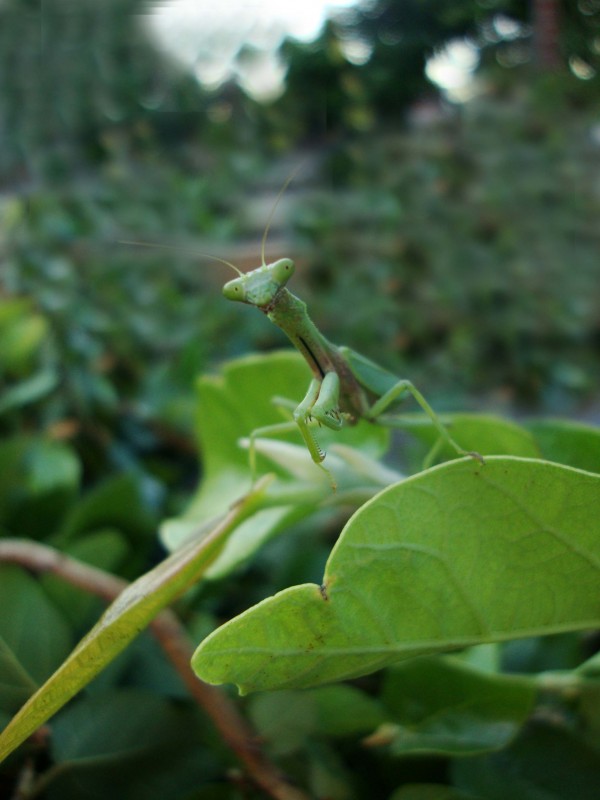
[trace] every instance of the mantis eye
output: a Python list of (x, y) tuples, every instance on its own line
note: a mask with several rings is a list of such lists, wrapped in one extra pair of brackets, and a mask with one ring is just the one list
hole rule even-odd
[(223, 294), (227, 299), (232, 300), (236, 300), (243, 301), (245, 298), (245, 293), (239, 279), (235, 279), (228, 282), (223, 288)]
[(294, 272), (294, 264), (292, 260), (287, 258), (284, 258), (279, 260), (270, 266), (271, 271), (275, 279), (276, 280), (283, 285), (287, 282)]

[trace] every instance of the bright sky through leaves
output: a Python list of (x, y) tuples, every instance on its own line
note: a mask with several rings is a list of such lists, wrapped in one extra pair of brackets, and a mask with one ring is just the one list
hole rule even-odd
[[(172, 0), (166, 3), (152, 3), (150, 14), (143, 17), (159, 47), (184, 68), (190, 70), (204, 86), (216, 88), (228, 79), (236, 79), (245, 91), (259, 100), (275, 99), (283, 90), (285, 67), (278, 58), (277, 50), (286, 36), (308, 42), (316, 39), (327, 17), (357, 4), (357, 0), (306, 0), (301, 4), (282, 3), (278, 0), (222, 0), (218, 3), (205, 0)], [(427, 70), (428, 77), (455, 99), (464, 99), (468, 95), (472, 73), (478, 62), (477, 49), (465, 42), (454, 42), (430, 60)], [(363, 52), (365, 43), (348, 41), (344, 45), (345, 56), (353, 63), (360, 64), (368, 60), (369, 52)]]
[[(168, 3), (155, 3), (151, 14), (146, 19), (159, 45), (177, 61), (191, 70), (203, 84), (216, 87), (228, 78), (235, 77), (245, 90), (259, 99), (274, 97), (281, 91), (285, 71), (276, 54), (277, 49), (287, 35), (302, 41), (312, 41), (317, 37), (328, 13), (355, 5), (357, 0), (304, 0), (301, 4), (280, 2), (280, 0), (222, 0), (215, 2), (192, 0), (173, 0)], [(235, 60), (242, 48), (247, 48), (249, 56), (240, 60)]]

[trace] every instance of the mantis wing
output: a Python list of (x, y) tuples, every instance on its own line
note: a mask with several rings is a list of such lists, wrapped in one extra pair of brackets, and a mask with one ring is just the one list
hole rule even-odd
[(349, 365), (354, 376), (362, 387), (368, 392), (373, 394), (376, 398), (382, 396), (391, 389), (398, 383), (398, 377), (383, 368), (374, 362), (348, 347), (343, 346), (338, 348), (343, 357)]

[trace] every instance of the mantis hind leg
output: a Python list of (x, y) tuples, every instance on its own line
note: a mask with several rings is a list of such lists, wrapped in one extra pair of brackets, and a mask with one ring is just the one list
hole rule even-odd
[(424, 468), (430, 466), (444, 441), (460, 456), (469, 456), (484, 464), (484, 459), (480, 454), (473, 451), (467, 451), (460, 447), (450, 435), (448, 430), (422, 394), (410, 380), (400, 380), (386, 392), (370, 407), (366, 416), (373, 421), (378, 421), (382, 424), (391, 424), (393, 420), (391, 416), (387, 418), (383, 416), (387, 408), (407, 394), (411, 395), (428, 417), (439, 434), (439, 438), (425, 459)]

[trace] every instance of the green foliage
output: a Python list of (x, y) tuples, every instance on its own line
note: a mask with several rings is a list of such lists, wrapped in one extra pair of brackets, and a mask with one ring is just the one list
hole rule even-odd
[[(213, 340), (222, 338), (229, 321), (213, 308), (214, 265), (199, 270), (197, 261), (178, 253), (129, 247), (118, 242), (124, 238), (156, 241), (168, 229), (176, 237), (183, 228), (220, 237), (232, 236), (234, 213), (219, 214), (222, 195), (232, 174), (224, 167), (217, 185), (197, 175), (192, 181), (176, 167), (165, 169), (148, 167), (141, 182), (135, 176), (144, 166), (132, 164), (93, 180), (59, 190), (42, 189), (31, 196), (16, 196), (6, 202), (0, 232), (7, 248), (2, 270), (4, 294), (0, 300), (0, 432), (11, 433), (30, 426), (41, 426), (52, 436), (71, 440), (79, 454), (86, 482), (101, 479), (110, 469), (136, 468), (153, 480), (177, 482), (183, 469), (189, 469), (192, 454), (182, 438), (192, 425), (193, 404), (188, 390), (197, 372), (214, 353)], [(164, 458), (163, 449), (170, 450), (171, 458)]]
[(597, 476), (538, 461), (489, 457), (483, 469), (468, 462), (452, 463), (397, 484), (364, 505), (347, 524), (327, 564), (321, 587), (309, 583), (283, 591), (220, 629), (201, 645), (192, 662), (200, 678), (211, 682), (235, 682), (242, 692), (283, 687), (298, 688), (365, 674), (399, 660), (486, 642), (594, 626), (597, 601), (593, 588), (597, 581), (598, 503), (600, 480)]
[(100, 620), (50, 678), (38, 693), (32, 696), (0, 737), (0, 757), (10, 751), (94, 678), (105, 667), (149, 624), (159, 611), (174, 600), (200, 578), (221, 550), (233, 529), (252, 512), (261, 492), (256, 492), (256, 496), (249, 496), (246, 501), (241, 500), (235, 510), (211, 528), (198, 527), (193, 540), (125, 588)]
[[(559, 413), (578, 396), (594, 396), (599, 386), (596, 310), (600, 304), (597, 268), (599, 199), (593, 179), (600, 163), (600, 150), (589, 140), (595, 124), (591, 109), (570, 107), (562, 93), (562, 119), (543, 97), (543, 87), (534, 83), (532, 89), (512, 90), (504, 97), (483, 97), (466, 106), (459, 114), (413, 132), (358, 137), (329, 161), (339, 178), (339, 189), (311, 197), (298, 214), (297, 227), (314, 254), (308, 277), (312, 315), (333, 341), (347, 344), (376, 359), (384, 341), (388, 368), (407, 375), (426, 390), (433, 375), (437, 396), (466, 390), (478, 395), (491, 389), (520, 404), (539, 404)], [(339, 297), (353, 313), (340, 314)]]
[[(298, 353), (277, 353), (230, 362), (221, 376), (204, 376), (198, 383), (197, 437), (206, 454), (206, 483), (184, 516), (164, 528), (164, 539), (172, 545), (185, 538), (170, 557), (134, 581), (68, 657), (68, 638), (85, 623), (93, 607), (73, 610), (77, 590), (60, 588), (55, 578), (40, 585), (14, 567), (5, 567), (4, 602), (11, 610), (1, 630), (2, 710), (9, 716), (33, 692), (0, 736), (1, 751), (6, 755), (53, 714), (53, 769), (43, 777), (51, 796), (69, 797), (82, 780), (109, 787), (125, 780), (133, 797), (139, 788), (132, 771), (120, 772), (124, 757), (147, 764), (159, 797), (166, 775), (161, 755), (177, 743), (177, 798), (200, 780), (207, 788), (222, 768), (222, 757), (195, 722), (196, 712), (172, 705), (181, 690), (147, 647), (130, 649), (116, 663), (139, 663), (139, 669), (106, 667), (160, 610), (204, 575), (212, 581), (182, 603), (191, 623), (204, 602), (214, 606), (217, 595), (250, 559), (268, 571), (298, 560), (297, 543), (339, 521), (341, 510), (354, 510), (328, 561), (322, 585), (289, 586), (215, 631), (199, 647), (193, 663), (203, 678), (238, 682), (246, 690), (268, 687), (279, 691), (252, 696), (247, 709), (269, 755), (311, 792), (353, 790), (357, 796), (374, 796), (363, 781), (370, 772), (383, 795), (411, 783), (410, 754), (427, 755), (433, 765), (467, 763), (472, 769), (455, 768), (452, 786), (469, 791), (486, 769), (498, 769), (489, 752), (519, 753), (532, 736), (525, 723), (552, 703), (553, 729), (570, 738), (574, 761), (590, 758), (598, 726), (593, 704), (594, 661), (585, 673), (574, 669), (584, 660), (584, 640), (575, 631), (597, 625), (598, 473), (559, 465), (555, 460), (567, 452), (570, 464), (591, 466), (598, 457), (598, 431), (549, 421), (528, 430), (496, 418), (465, 415), (456, 419), (454, 435), (481, 441), (484, 453), (503, 451), (508, 455), (487, 457), (485, 466), (466, 458), (445, 463), (407, 479), (376, 461), (392, 443), (375, 426), (359, 426), (342, 445), (334, 433), (322, 439), (340, 488), (333, 496), (327, 479), (294, 440), (260, 441), (261, 469), (274, 471), (249, 492), (248, 454), (234, 443), (255, 426), (272, 421), (280, 412), (270, 404), (273, 393), (299, 398), (308, 375)], [(146, 525), (122, 479), (77, 501), (77, 474), (65, 454), (53, 481), (29, 479), (28, 491), (51, 492), (64, 485), (71, 487), (68, 513), (57, 514), (52, 540), (79, 556), (111, 568), (124, 554), (121, 529), (133, 533)], [(491, 659), (481, 649), (481, 643), (560, 632), (571, 637), (569, 661), (553, 660), (554, 675), (511, 676), (502, 673), (499, 649)], [(299, 689), (386, 667), (380, 682)], [(19, 639), (20, 620), (31, 614), (44, 619), (46, 638)], [(408, 417), (407, 430), (418, 444), (427, 428)], [(104, 669), (104, 673), (74, 705), (62, 706)], [(104, 758), (91, 775), (85, 765), (100, 752)], [(189, 751), (200, 747), (202, 776)], [(134, 690), (124, 690), (122, 682), (130, 669)], [(463, 658), (437, 655), (459, 647)], [(197, 741), (186, 734), (188, 724), (200, 733)], [(367, 750), (356, 747), (357, 737), (366, 736)], [(549, 732), (540, 721), (540, 743)]]
[[(3, 754), (0, 794), (80, 800), (97, 795), (193, 800), (252, 796), (234, 761), (151, 635), (136, 636), (169, 603), (200, 647), (194, 664), (211, 679), (274, 687), (237, 701), (256, 731), (255, 745), (312, 797), (412, 800), (597, 797), (600, 737), (597, 639), (585, 629), (598, 626), (597, 563), (599, 429), (557, 418), (515, 422), (490, 414), (447, 415), (457, 441), (488, 456), (484, 468), (440, 448), (436, 468), (419, 472), (434, 437), (427, 422), (410, 412), (395, 436), (367, 423), (339, 434), (316, 431), (340, 487), (335, 495), (295, 435), (257, 442), (260, 482), (252, 487), (245, 440), (254, 428), (283, 419), (272, 396), (301, 399), (309, 373), (294, 353), (227, 361), (218, 375), (206, 373), (216, 360), (280, 346), (282, 338), (259, 317), (217, 301), (222, 269), (162, 251), (128, 249), (120, 239), (171, 242), (239, 261), (232, 240), (253, 236), (242, 252), (242, 268), (258, 259), (260, 193), (283, 183), (264, 152), (313, 137), (340, 135), (322, 160), (329, 188), (290, 195), (299, 243), (285, 238), (286, 254), (300, 259), (311, 313), (332, 340), (355, 347), (426, 389), (437, 411), (494, 388), (510, 400), (533, 401), (554, 412), (597, 393), (598, 217), (595, 83), (548, 77), (519, 86), (489, 69), (492, 55), (509, 64), (511, 43), (495, 40), (494, 14), (524, 19), (530, 8), (518, 3), (377, 2), (327, 26), (316, 45), (285, 44), (290, 93), (268, 108), (257, 107), (233, 87), (209, 96), (163, 61), (136, 28), (137, 1), (40, 3), (11, 0), (0, 9), (0, 167), (6, 182), (0, 213), (0, 609), (0, 747)], [(424, 60), (450, 38), (471, 33), (488, 41), (484, 75), (495, 79), (488, 95), (423, 129), (398, 128), (409, 103), (422, 95)], [(103, 616), (105, 602), (32, 562), (27, 569), (10, 562), (17, 551), (35, 554), (37, 543), (131, 582)], [(564, 52), (597, 67), (597, 9), (586, 3), (568, 6), (561, 31)], [(371, 55), (361, 66), (347, 57), (357, 37)], [(194, 435), (203, 461), (198, 489), (188, 497), (196, 478)], [(300, 689), (303, 684), (360, 673), (361, 678)]]
[(574, 3), (557, 0), (546, 5), (556, 9), (557, 30), (545, 23), (533, 4), (515, 0), (495, 0), (486, 3), (475, 0), (376, 0), (343, 11), (331, 18), (315, 41), (307, 44), (288, 39), (281, 47), (280, 54), (287, 67), (285, 93), (260, 114), (264, 129), (276, 140), (283, 138), (295, 143), (318, 137), (329, 138), (333, 133), (354, 136), (379, 130), (382, 124), (398, 125), (410, 112), (411, 105), (436, 94), (438, 90), (426, 76), (427, 60), (443, 51), (448, 44), (465, 42), (476, 50), (480, 63), (478, 75), (515, 86), (513, 69), (530, 70), (526, 77), (530, 81), (538, 80), (549, 66), (541, 62), (539, 47), (542, 40), (555, 57), (548, 84), (566, 86), (573, 95), (587, 94), (578, 76), (584, 75), (591, 88), (592, 103), (600, 80), (600, 60), (597, 35), (600, 12), (594, 2)]
[[(331, 338), (377, 359), (385, 341), (387, 368), (408, 375), (427, 391), (429, 380), (444, 401), (494, 391), (491, 401), (537, 404), (558, 414), (597, 390), (600, 367), (596, 343), (598, 199), (593, 179), (598, 163), (598, 148), (593, 143), (593, 109), (560, 80), (553, 86), (532, 80), (531, 88), (480, 98), (452, 117), (413, 133), (402, 130), (359, 135), (333, 149), (322, 170), (334, 176), (334, 187), (302, 193), (291, 216), (299, 241), (286, 240), (286, 254), (303, 256), (306, 293), (312, 315)], [(85, 470), (99, 476), (105, 467), (150, 460), (159, 442), (148, 421), (157, 415), (180, 430), (190, 428), (193, 409), (187, 389), (196, 374), (215, 361), (251, 348), (277, 347), (282, 339), (257, 316), (239, 324), (239, 310), (213, 301), (221, 267), (168, 251), (125, 247), (122, 238), (181, 245), (237, 260), (229, 251), (231, 239), (253, 234), (252, 244), (244, 248), (244, 264), (258, 260), (260, 231), (268, 212), (253, 225), (248, 221), (258, 182), (266, 181), (264, 159), (251, 155), (216, 160), (215, 168), (199, 167), (185, 154), (159, 164), (148, 156), (112, 166), (67, 186), (45, 188), (4, 202), (0, 234), (8, 239), (2, 280), (12, 299), (2, 299), (0, 360), (0, 421), (13, 427), (43, 412), (46, 424), (84, 416)], [(338, 297), (344, 297), (352, 314), (340, 314)], [(190, 231), (201, 239), (190, 243)], [(119, 442), (110, 441), (116, 428)]]
[[(6, 566), (7, 617), (0, 633), (0, 708), (7, 751), (47, 719), (68, 737), (76, 720), (72, 707), (91, 723), (82, 758), (67, 745), (44, 751), (54, 766), (40, 775), (50, 796), (75, 796), (90, 755), (104, 751), (106, 759), (93, 775), (100, 786), (135, 779), (118, 766), (140, 736), (134, 720), (142, 703), (124, 697), (130, 688), (158, 701), (156, 715), (172, 731), (172, 714), (184, 704), (183, 726), (196, 716), (161, 652), (132, 641), (162, 606), (202, 576), (206, 579), (179, 600), (179, 611), (198, 641), (218, 623), (244, 613), (206, 640), (205, 648), (276, 602), (265, 598), (313, 582), (308, 609), (325, 605), (319, 590), (332, 543), (349, 514), (351, 531), (389, 483), (401, 494), (416, 482), (431, 497), (434, 479), (460, 474), (459, 484), (442, 491), (444, 531), (471, 477), (459, 463), (437, 468), (400, 484), (403, 476), (417, 471), (433, 440), (427, 422), (409, 413), (400, 449), (391, 446), (387, 433), (366, 423), (341, 435), (317, 431), (339, 485), (336, 496), (294, 436), (259, 443), (259, 473), (272, 472), (276, 479), (250, 496), (251, 502), (206, 561), (195, 533), (208, 530), (251, 485), (246, 450), (238, 444), (253, 428), (283, 419), (272, 396), (301, 399), (309, 372), (294, 353), (229, 361), (219, 375), (203, 375), (194, 398), (189, 391), (191, 376), (219, 352), (281, 343), (257, 314), (240, 325), (240, 308), (218, 317), (214, 283), (199, 293), (193, 267), (158, 254), (90, 246), (121, 237), (124, 231), (156, 241), (160, 218), (224, 238), (243, 230), (244, 220), (227, 221), (243, 200), (232, 200), (219, 215), (220, 188), (170, 172), (153, 173), (139, 195), (124, 173), (77, 199), (75, 193), (39, 194), (28, 203), (16, 201), (3, 221), (12, 238), (0, 316), (0, 426), (0, 524), (4, 538), (26, 535), (137, 583), (95, 628), (101, 604), (53, 576), (37, 582)], [(377, 168), (378, 156), (356, 149), (357, 176), (337, 208), (317, 197), (299, 216), (298, 226), (323, 256), (307, 269), (311, 311), (332, 338), (380, 357), (384, 340), (386, 365), (420, 382), (440, 384), (442, 398), (431, 396), (436, 409), (467, 389), (505, 382), (526, 398), (541, 392), (549, 406), (553, 392), (593, 391), (596, 374), (592, 316), (585, 311), (596, 290), (583, 237), (574, 237), (570, 254), (577, 264), (577, 281), (568, 281), (552, 245), (546, 245), (554, 282), (540, 293), (533, 262), (516, 271), (481, 245), (475, 270), (468, 240), (451, 234), (461, 218), (447, 198), (463, 199), (476, 218), (478, 190), (488, 181), (506, 232), (523, 224), (500, 189), (501, 175), (473, 146), (483, 183), (463, 184), (452, 168), (458, 149), (443, 152), (448, 131), (437, 130), (418, 145), (391, 138), (385, 148), (408, 147), (398, 186)], [(513, 610), (547, 615), (528, 638), (500, 646), (491, 664), (477, 662), (478, 647), (466, 651), (475, 668), (440, 657), (404, 662), (353, 683), (248, 696), (247, 710), (273, 760), (314, 795), (390, 796), (394, 790), (422, 793), (437, 779), (436, 796), (489, 796), (510, 770), (547, 789), (545, 775), (530, 764), (554, 748), (566, 748), (556, 786), (581, 769), (583, 786), (593, 784), (598, 742), (596, 675), (576, 669), (593, 650), (573, 612), (565, 633), (536, 637), (557, 630), (547, 604), (534, 597), (534, 574), (578, 603), (595, 597), (593, 586), (583, 590), (550, 577), (547, 540), (539, 529), (530, 531), (531, 553), (506, 547), (501, 559), (481, 557), (472, 573), (500, 568), (522, 602)], [(549, 474), (595, 482), (576, 470), (599, 473), (598, 429), (562, 420), (533, 420), (521, 425), (494, 415), (460, 414), (447, 417), (460, 444), (487, 454), (508, 453), (511, 491), (528, 510), (533, 499), (525, 475), (542, 475), (540, 495), (557, 499), (559, 483), (550, 484)], [(194, 782), (210, 793), (231, 760), (208, 735), (202, 744), (176, 736), (181, 798)], [(172, 517), (180, 503), (163, 504), (165, 489), (188, 479), (192, 462), (181, 449), (169, 450), (150, 422), (191, 436), (194, 417), (204, 476), (185, 513)], [(582, 231), (595, 207), (591, 194), (588, 203), (546, 211), (552, 226)], [(491, 503), (477, 493), (470, 524), (481, 553), (492, 542)], [(476, 280), (502, 284), (508, 296), (521, 277), (520, 292), (495, 314)], [(153, 572), (155, 531), (166, 512), (161, 539), (176, 554)], [(414, 607), (376, 596), (378, 614), (390, 607), (403, 620), (418, 620)], [(452, 586), (430, 574), (419, 596), (444, 598)], [(146, 737), (143, 752), (172, 754), (158, 728)], [(492, 581), (487, 613), (501, 612), (509, 594)], [(446, 563), (461, 565), (468, 556), (462, 527)], [(44, 635), (19, 637), (24, 618), (44, 621)], [(411, 520), (427, 522), (433, 512), (420, 500), (411, 502)], [(155, 756), (151, 765), (157, 788), (169, 772), (168, 763)], [(131, 714), (131, 724), (117, 742), (113, 728), (121, 713)], [(364, 566), (351, 576), (353, 588), (373, 580)], [(541, 315), (533, 302), (549, 294), (554, 312)], [(430, 171), (415, 166), (412, 147), (427, 155)], [(523, 226), (519, 258), (526, 259), (532, 240)], [(543, 170), (540, 158), (528, 174), (529, 154), (520, 165), (532, 180)], [(457, 637), (434, 641), (434, 652), (457, 646)], [(363, 188), (371, 164), (380, 192)], [(598, 493), (586, 501), (594, 531)], [(501, 360), (488, 357), (499, 337), (505, 343)], [(245, 665), (238, 652), (245, 640), (234, 636), (234, 664)], [(527, 681), (512, 683), (505, 672), (527, 671)], [(107, 711), (100, 716), (94, 696), (102, 690)], [(26, 743), (11, 762), (18, 763), (35, 748)], [(531, 209), (542, 207), (542, 190), (531, 193)], [(448, 307), (458, 308), (463, 323), (455, 329)], [(269, 614), (264, 630), (276, 635), (276, 618)], [(450, 348), (445, 358), (436, 353), (436, 338)], [(68, 657), (67, 650), (89, 631), (90, 637)], [(185, 198), (177, 211), (164, 195)], [(274, 666), (291, 665), (274, 649)], [(454, 188), (437, 196), (442, 178)], [(377, 569), (377, 592), (388, 561)], [(339, 296), (353, 313), (339, 314)], [(497, 513), (497, 541), (506, 532)], [(439, 220), (426, 228), (419, 213)], [(402, 523), (391, 538), (413, 530)], [(519, 573), (525, 554), (530, 558), (528, 571)], [(75, 707), (65, 701), (80, 689)], [(416, 751), (426, 767), (413, 766)], [(224, 171), (223, 188), (234, 179)]]
[[(31, 692), (41, 684), (46, 676), (59, 666), (68, 654), (72, 643), (68, 626), (61, 614), (35, 579), (13, 566), (3, 565), (0, 570), (0, 589), (3, 609), (0, 633), (3, 651), (2, 661), (5, 666), (2, 672), (2, 710), (15, 712)], [(38, 627), (37, 636), (25, 636), (23, 631), (27, 629), (27, 620), (35, 620)]]
[[(72, 705), (61, 715), (53, 729), (52, 757), (57, 767), (57, 775), (51, 786), (50, 798), (102, 795), (109, 796), (117, 785), (123, 797), (163, 800), (167, 797), (181, 797), (215, 773), (208, 759), (201, 754), (207, 738), (204, 720), (195, 709), (176, 705), (167, 698), (139, 689), (112, 689), (84, 698)], [(199, 754), (189, 765), (190, 751)], [(139, 779), (140, 773), (144, 775), (143, 786)]]
[(473, 669), (456, 658), (412, 660), (388, 671), (382, 690), (381, 699), (388, 712), (387, 726), (374, 734), (375, 738), (397, 755), (407, 755), (411, 753), (451, 753), (456, 756), (467, 756), (502, 749), (516, 736), (531, 712), (535, 699), (535, 686), (532, 680), (520, 677), (487, 674), (479, 669)]

